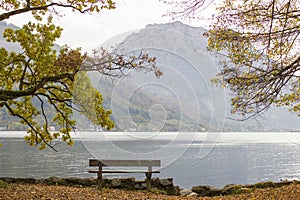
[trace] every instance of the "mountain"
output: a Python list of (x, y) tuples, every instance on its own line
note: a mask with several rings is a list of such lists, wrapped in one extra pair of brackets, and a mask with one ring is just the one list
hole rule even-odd
[[(128, 72), (129, 78), (123, 78), (119, 80), (114, 80), (115, 83), (106, 88), (111, 88), (111, 91), (103, 93), (107, 108), (112, 109), (114, 114), (114, 118), (121, 130), (138, 130), (165, 131), (164, 126), (173, 122), (173, 127), (172, 131), (280, 131), (298, 129), (297, 117), (291, 113), (281, 108), (272, 108), (261, 116), (255, 119), (244, 121), (232, 120), (229, 118), (238, 119), (240, 116), (230, 114), (230, 97), (229, 92), (223, 89), (212, 85), (210, 80), (214, 78), (220, 69), (219, 63), (220, 59), (206, 50), (207, 40), (203, 35), (206, 30), (200, 27), (194, 27), (178, 22), (173, 23), (148, 25), (143, 29), (114, 37), (100, 46), (117, 46), (119, 53), (139, 55), (141, 51), (157, 58), (157, 63), (159, 67), (164, 73), (162, 77), (158, 79), (150, 73), (144, 73)], [(101, 87), (103, 79), (98, 77), (98, 82), (94, 77), (94, 82), (97, 82), (100, 91), (105, 89)], [(145, 128), (148, 124), (150, 126), (153, 124), (160, 124), (149, 129)]]

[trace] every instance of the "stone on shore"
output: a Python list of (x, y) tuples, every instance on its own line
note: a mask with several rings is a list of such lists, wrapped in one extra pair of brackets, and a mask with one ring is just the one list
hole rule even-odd
[(196, 193), (200, 196), (202, 197), (207, 196), (218, 196), (222, 194), (222, 190), (214, 187), (212, 186), (203, 186), (199, 185), (201, 186), (196, 186), (192, 187), (192, 191)]
[(191, 189), (181, 189), (180, 192), (180, 196), (184, 196), (183, 197), (187, 196), (193, 192)]
[(187, 195), (189, 197), (193, 197), (193, 196), (197, 197), (199, 195), (197, 193), (193, 192)]

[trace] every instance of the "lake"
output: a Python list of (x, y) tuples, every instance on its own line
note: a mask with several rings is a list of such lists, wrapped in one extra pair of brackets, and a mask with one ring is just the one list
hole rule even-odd
[[(95, 174), (88, 174), (88, 159), (94, 158), (103, 159), (162, 159), (161, 173), (153, 175), (162, 178), (174, 177), (174, 183), (182, 188), (190, 188), (195, 185), (210, 185), (220, 187), (230, 183), (241, 184), (247, 184), (265, 181), (275, 181), (296, 179), (300, 181), (300, 133), (294, 133), (136, 133), (132, 132), (122, 133), (85, 132), (73, 134), (75, 142), (74, 146), (70, 147), (61, 142), (55, 144), (56, 152), (50, 149), (40, 151), (26, 144), (22, 138), (23, 132), (14, 132), (0, 131), (0, 165), (0, 177), (25, 177), (44, 178), (52, 176), (67, 177), (95, 177)], [(131, 175), (137, 179), (145, 179), (143, 174)], [(105, 175), (109, 177), (117, 177), (113, 176)]]

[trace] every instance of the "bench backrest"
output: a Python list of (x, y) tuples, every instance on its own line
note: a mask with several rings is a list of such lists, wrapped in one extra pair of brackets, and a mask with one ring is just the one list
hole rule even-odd
[(142, 166), (149, 167), (149, 166), (160, 167), (161, 165), (161, 161), (159, 160), (100, 160), (93, 159), (89, 160), (89, 166), (100, 166), (98, 165), (107, 166), (122, 166), (126, 167), (139, 166), (144, 167)]

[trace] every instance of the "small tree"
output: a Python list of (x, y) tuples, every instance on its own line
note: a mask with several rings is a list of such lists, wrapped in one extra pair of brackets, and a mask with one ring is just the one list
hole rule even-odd
[[(71, 49), (65, 45), (58, 53), (54, 48), (54, 41), (61, 36), (62, 28), (55, 26), (52, 22), (52, 15), (57, 13), (55, 9), (58, 7), (68, 8), (81, 13), (98, 12), (103, 9), (115, 9), (115, 4), (110, 0), (92, 0), (57, 1), (49, 0), (35, 1), (31, 0), (21, 1), (15, 1), (5, 0), (1, 2), (0, 6), (5, 12), (0, 15), (0, 21), (21, 13), (31, 12), (37, 21), (36, 23), (30, 22), (18, 30), (6, 29), (3, 35), (8, 42), (12, 42), (19, 43), (22, 53), (10, 52), (4, 48), (0, 48), (0, 107), (5, 109), (12, 115), (19, 118), (21, 123), (29, 127), (28, 134), (24, 139), (31, 145), (39, 145), (40, 150), (48, 146), (54, 149), (51, 141), (60, 137), (69, 145), (74, 144), (69, 132), (75, 128), (76, 122), (72, 117), (73, 109), (85, 115), (94, 123), (107, 129), (113, 128), (114, 124), (110, 117), (111, 111), (103, 109), (102, 102), (102, 96), (92, 85), (86, 74), (87, 71), (97, 71), (104, 75), (115, 77), (125, 76), (125, 70), (140, 70), (153, 71), (158, 76), (162, 75), (155, 65), (155, 58), (152, 58), (147, 55), (142, 53), (138, 56), (128, 56), (109, 51), (102, 49), (90, 56), (85, 53), (81, 53), (79, 49)], [(54, 133), (49, 131), (50, 124), (54, 124), (60, 127), (60, 130)], [(47, 113), (49, 108), (55, 113), (51, 120)], [(48, 22), (42, 23), (46, 16)]]

